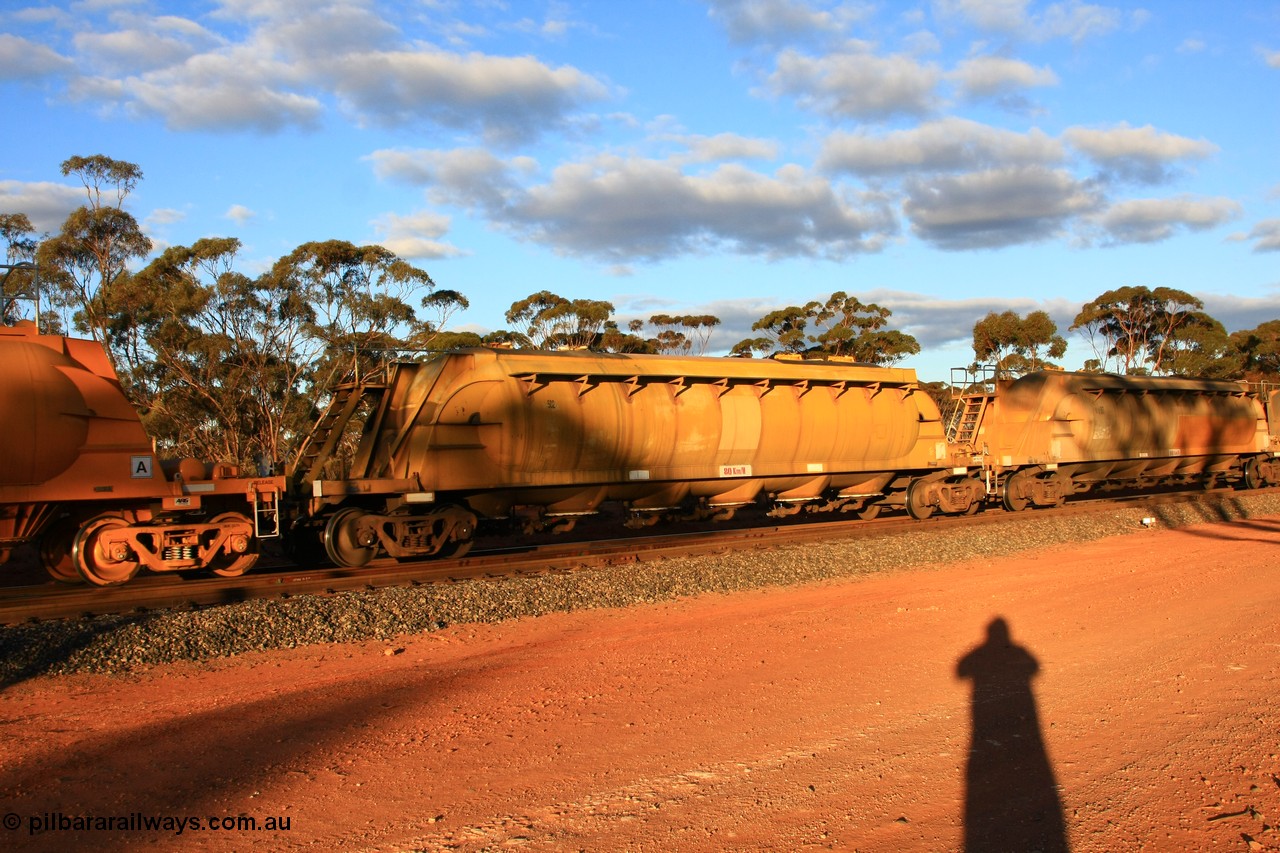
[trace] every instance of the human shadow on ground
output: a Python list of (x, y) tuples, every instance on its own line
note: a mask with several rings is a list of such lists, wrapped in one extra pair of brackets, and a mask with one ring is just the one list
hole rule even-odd
[(1012, 851), (1055, 853), (1068, 850), (1064, 813), (1054, 772), (1047, 756), (1031, 682), (1041, 667), (1031, 652), (1013, 643), (1005, 619), (997, 617), (988, 624), (986, 641), (964, 655), (957, 663), (956, 676), (973, 682), (971, 707), (972, 735), (966, 770), (964, 821), (964, 853), (1008, 853)]

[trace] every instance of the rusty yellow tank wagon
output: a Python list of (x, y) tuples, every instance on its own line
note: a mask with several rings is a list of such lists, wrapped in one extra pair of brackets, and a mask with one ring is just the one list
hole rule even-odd
[(38, 333), (33, 323), (0, 328), (0, 564), (20, 545), (36, 544), (45, 567), (55, 579), (69, 582), (87, 580), (100, 586), (128, 581), (140, 568), (162, 571), (207, 568), (224, 575), (239, 575), (256, 562), (259, 540), (279, 534), (278, 500), (284, 488), (284, 478), (242, 477), (235, 466), (206, 464), (195, 460), (160, 461), (101, 346), (94, 342)]
[(959, 411), (959, 427), (952, 439), (984, 466), (991, 493), (1012, 510), (1061, 504), (1070, 495), (1103, 488), (1145, 489), (1183, 484), (1259, 486), (1280, 483), (1280, 449), (1275, 420), (1269, 425), (1263, 395), (1237, 382), (1048, 371), (996, 383), (993, 392), (967, 395)]
[[(530, 529), (564, 529), (609, 501), (625, 506), (632, 526), (649, 524), (661, 517), (726, 519), (742, 506), (764, 502), (775, 517), (809, 509), (855, 511), (868, 518), (885, 506), (905, 507), (916, 516), (976, 509), (984, 488), (950, 453), (936, 404), (919, 388), (914, 371), (821, 361), (728, 359), (474, 349), (394, 366), (384, 384), (346, 390), (337, 396), (303, 453), (294, 482), (310, 495), (310, 521), (335, 563), (360, 566), (382, 552), (394, 557), (458, 553), (469, 545), (479, 519), (516, 517)], [(349, 471), (339, 478), (325, 472), (344, 424), (358, 409), (357, 397), (369, 403), (366, 425)]]

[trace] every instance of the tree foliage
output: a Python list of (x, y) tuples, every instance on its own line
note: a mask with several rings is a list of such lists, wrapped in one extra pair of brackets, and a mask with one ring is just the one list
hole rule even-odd
[(514, 303), (504, 317), (515, 326), (523, 338), (521, 346), (540, 349), (561, 349), (588, 348), (595, 344), (604, 333), (615, 307), (607, 301), (580, 299), (570, 300), (544, 289)]
[(1067, 342), (1057, 331), (1057, 325), (1045, 311), (1032, 311), (1024, 318), (1012, 310), (1000, 313), (992, 312), (975, 324), (973, 331), (973, 347), (976, 363), (994, 363), (998, 376), (1017, 376), (1027, 372), (1055, 366), (1047, 359), (1060, 359), (1066, 354)]
[(135, 164), (113, 160), (102, 155), (87, 157), (73, 156), (61, 164), (62, 175), (76, 175), (85, 187), (88, 204), (70, 213), (58, 234), (40, 244), (36, 256), (42, 279), (50, 284), (51, 302), (69, 316), (75, 328), (105, 344), (113, 291), (129, 274), (127, 265), (132, 261), (144, 258), (151, 252), (152, 245), (133, 216), (123, 209), (124, 200), (142, 178), (142, 172)]
[[(0, 214), (0, 240), (4, 241), (4, 263), (13, 266), (34, 262), (38, 244), (34, 237), (35, 230), (28, 216), (22, 213), (10, 214)], [(27, 314), (23, 304), (33, 293), (36, 283), (33, 269), (15, 268), (7, 271), (3, 278), (3, 284), (0, 288), (0, 325), (12, 325)]]
[(1069, 330), (1083, 332), (1097, 357), (1095, 362), (1103, 370), (1113, 364), (1121, 374), (1171, 372), (1174, 355), (1179, 349), (1179, 337), (1194, 328), (1203, 326), (1208, 318), (1202, 311), (1203, 302), (1190, 294), (1173, 288), (1128, 286), (1105, 292), (1083, 306)]
[(1229, 344), (1233, 353), (1240, 358), (1239, 370), (1247, 378), (1254, 381), (1280, 381), (1280, 320), (1273, 320), (1262, 323), (1253, 329), (1236, 331), (1229, 336)]
[(314, 311), (304, 295), (268, 275), (253, 280), (234, 269), (240, 242), (232, 238), (207, 238), (187, 247), (172, 247), (121, 284), (113, 295), (111, 341), (123, 382), (142, 409), (148, 430), (173, 454), (236, 461), (246, 465), (283, 462), (314, 419), (313, 397), (327, 392), (317, 385), (312, 359)]
[(278, 261), (269, 272), (252, 279), (236, 269), (240, 243), (232, 238), (205, 238), (189, 246), (170, 247), (136, 273), (120, 277), (99, 301), (106, 320), (110, 349), (127, 390), (141, 408), (147, 428), (168, 453), (281, 467), (291, 456), (339, 382), (367, 377), (404, 349), (432, 343), (442, 335), (438, 321), (419, 319), (413, 302), (441, 317), (467, 303), (460, 293), (437, 290), (429, 276), (380, 246), (359, 246), (340, 240), (306, 243)]
[[(719, 318), (713, 315), (680, 315), (656, 314), (649, 317), (649, 324), (657, 329), (657, 333), (653, 340), (653, 346), (658, 352), (683, 354), (704, 355), (707, 349), (712, 332), (721, 322)], [(633, 331), (638, 331), (642, 324)]]
[(792, 306), (770, 312), (753, 324), (752, 330), (764, 332), (764, 336), (740, 341), (732, 350), (733, 355), (749, 355), (756, 352), (764, 353), (774, 349), (784, 353), (843, 356), (868, 364), (889, 365), (920, 351), (919, 343), (910, 335), (886, 328), (892, 311), (875, 304), (865, 304), (843, 292), (835, 292), (825, 302), (811, 301), (802, 307)]

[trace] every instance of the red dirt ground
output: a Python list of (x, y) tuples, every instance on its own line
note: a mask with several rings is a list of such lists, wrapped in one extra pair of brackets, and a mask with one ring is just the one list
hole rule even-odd
[[(1078, 546), (847, 581), (449, 629), (400, 641), (261, 653), (212, 664), (164, 666), (136, 676), (36, 679), (0, 693), (0, 811), (19, 828), (0, 832), (19, 849), (128, 849), (237, 850), (249, 847), (399, 851), (457, 849), (688, 851), (739, 850), (1253, 850), (1280, 849), (1280, 715), (1275, 706), (1280, 670), (1280, 518), (1133, 534)], [(288, 830), (206, 829), (209, 817), (288, 818)], [(140, 820), (198, 817), (201, 828), (143, 829)], [(87, 816), (127, 821), (124, 829), (74, 829)], [(38, 819), (55, 829), (30, 834)]]

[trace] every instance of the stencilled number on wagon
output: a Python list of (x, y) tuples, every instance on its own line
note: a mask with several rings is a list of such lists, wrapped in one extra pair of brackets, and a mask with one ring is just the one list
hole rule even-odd
[(549, 409), (555, 409), (557, 408), (555, 400), (546, 400), (546, 407)]

